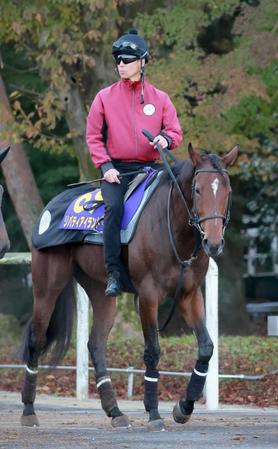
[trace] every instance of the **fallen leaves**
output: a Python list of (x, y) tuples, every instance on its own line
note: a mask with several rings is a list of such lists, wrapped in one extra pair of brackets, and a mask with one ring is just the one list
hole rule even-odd
[[(269, 338), (259, 338), (253, 339), (234, 337), (220, 337), (220, 372), (230, 373), (261, 374), (272, 371), (277, 363), (277, 341)], [(264, 407), (278, 407), (278, 372), (266, 375), (262, 379), (254, 381), (233, 379), (220, 380), (220, 403), (234, 404)], [(195, 340), (186, 337), (182, 339), (174, 338), (161, 339), (161, 354), (160, 369), (167, 371), (191, 372), (195, 364), (196, 346)], [(76, 376), (74, 371), (59, 370), (55, 371), (40, 370), (38, 380), (38, 392), (53, 395), (74, 397), (76, 389)], [(108, 349), (108, 366), (115, 367), (127, 367), (132, 364), (135, 368), (144, 368), (143, 355), (143, 343), (129, 339), (123, 344), (119, 341), (112, 341)], [(174, 401), (185, 394), (189, 378), (161, 375), (159, 383), (159, 400)], [(24, 377), (24, 370), (2, 369), (0, 379), (0, 390), (20, 392)], [(113, 384), (118, 398), (127, 399), (128, 376), (122, 373), (111, 373)], [(143, 400), (144, 392), (144, 383), (142, 374), (134, 374), (133, 399)], [(8, 354), (14, 354), (14, 348), (7, 348), (0, 352), (0, 364), (20, 363)], [(89, 394), (93, 397), (98, 397), (94, 373), (90, 370), (89, 379)], [(72, 348), (62, 364), (75, 365), (75, 354)], [(204, 403), (204, 398), (199, 401)]]

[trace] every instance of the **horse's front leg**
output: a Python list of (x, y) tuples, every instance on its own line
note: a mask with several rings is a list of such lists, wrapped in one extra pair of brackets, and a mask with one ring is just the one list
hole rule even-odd
[(150, 295), (151, 299), (151, 302), (140, 293), (139, 295), (140, 299), (140, 315), (144, 337), (145, 344), (144, 353), (144, 360), (146, 368), (144, 378), (144, 403), (145, 409), (149, 414), (149, 421), (148, 425), (150, 430), (160, 431), (165, 429), (164, 423), (158, 411), (158, 388), (159, 372), (157, 368), (160, 356), (160, 348), (158, 334), (158, 325), (157, 321), (158, 301), (154, 301), (154, 294)]
[(179, 306), (180, 311), (188, 324), (193, 330), (196, 336), (198, 344), (198, 358), (190, 379), (185, 396), (175, 406), (173, 412), (174, 420), (179, 423), (186, 423), (189, 419), (193, 411), (195, 401), (201, 397), (204, 387), (209, 365), (209, 361), (213, 353), (213, 344), (205, 325), (204, 301), (202, 293), (200, 288), (198, 288), (191, 297), (184, 297), (180, 303)]
[(113, 427), (118, 427), (127, 428), (131, 426), (128, 417), (121, 412), (119, 408), (109, 374), (108, 375), (106, 360), (107, 342), (109, 334), (113, 326), (116, 314), (116, 298), (105, 297), (103, 284), (94, 285), (93, 289), (88, 290), (84, 285), (88, 295), (91, 299), (93, 308), (93, 325), (88, 344), (88, 348), (95, 368), (96, 385), (100, 396), (102, 407), (108, 417), (112, 418), (111, 423)]

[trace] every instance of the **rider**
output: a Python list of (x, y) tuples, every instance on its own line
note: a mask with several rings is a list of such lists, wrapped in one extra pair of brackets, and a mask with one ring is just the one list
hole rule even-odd
[[(157, 167), (156, 162), (159, 158), (159, 154), (155, 147), (158, 143), (163, 148), (175, 149), (182, 141), (182, 133), (175, 108), (168, 95), (144, 80), (144, 73), (145, 65), (149, 59), (149, 51), (145, 40), (139, 36), (136, 29), (132, 29), (113, 43), (112, 50), (120, 80), (98, 92), (92, 103), (87, 120), (86, 138), (91, 158), (95, 166), (101, 169), (104, 180), (101, 184), (101, 190), (105, 205), (104, 228), (103, 234), (104, 242), (105, 265), (108, 276), (107, 286), (105, 292), (105, 296), (118, 296), (121, 292), (120, 279), (121, 254), (120, 227), (123, 210), (124, 196), (129, 183), (135, 175), (121, 177), (121, 174), (141, 169), (146, 166)], [(144, 127), (157, 137), (150, 144), (141, 132)]]

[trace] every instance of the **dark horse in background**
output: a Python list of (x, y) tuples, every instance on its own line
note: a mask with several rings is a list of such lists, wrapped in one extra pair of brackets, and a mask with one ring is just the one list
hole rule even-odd
[[(152, 430), (165, 430), (164, 424), (158, 410), (158, 367), (160, 352), (158, 333), (158, 306), (165, 297), (174, 297), (178, 310), (195, 333), (198, 344), (198, 358), (186, 391), (174, 408), (173, 415), (176, 422), (185, 423), (193, 412), (194, 402), (199, 399), (203, 390), (210, 359), (213, 352), (213, 345), (205, 325), (205, 314), (201, 285), (207, 272), (209, 257), (215, 257), (222, 253), (224, 242), (224, 231), (228, 221), (231, 197), (231, 189), (227, 169), (236, 159), (238, 152), (237, 146), (222, 157), (212, 154), (203, 154), (189, 145), (189, 160), (177, 162), (172, 168), (172, 176), (164, 169), (158, 187), (152, 195), (140, 218), (135, 235), (129, 245), (122, 248), (122, 258), (139, 297), (139, 310), (145, 342), (144, 353), (145, 370), (144, 383), (144, 406), (149, 415), (148, 427)], [(114, 427), (130, 427), (129, 418), (120, 411), (107, 369), (106, 358), (107, 340), (115, 319), (116, 311), (116, 298), (108, 298), (104, 295), (106, 280), (102, 245), (75, 244), (52, 247), (42, 251), (32, 249), (32, 271), (34, 300), (33, 315), (27, 328), (23, 346), (23, 358), (26, 364), (25, 379), (22, 392), (23, 412), (21, 419), (22, 425), (37, 426), (38, 421), (34, 408), (39, 357), (51, 348), (57, 362), (65, 354), (70, 340), (72, 304), (72, 283), (74, 278), (85, 290), (93, 307), (93, 322), (88, 347), (95, 369), (96, 383), (103, 409)], [(178, 283), (180, 287), (177, 294)]]
[[(4, 190), (1, 184), (0, 185), (0, 258), (3, 258), (5, 254), (10, 248), (10, 243), (5, 224), (3, 219), (2, 212), (2, 202)], [(9, 151), (10, 147), (7, 147), (7, 148), (0, 150), (0, 165), (4, 159)]]

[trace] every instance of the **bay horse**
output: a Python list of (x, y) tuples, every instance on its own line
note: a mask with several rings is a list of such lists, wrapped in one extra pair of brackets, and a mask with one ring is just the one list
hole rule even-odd
[[(158, 409), (158, 367), (160, 352), (158, 329), (158, 306), (164, 298), (174, 296), (177, 308), (196, 336), (198, 347), (198, 357), (185, 394), (176, 404), (173, 411), (174, 420), (179, 423), (185, 423), (193, 412), (194, 402), (200, 399), (214, 347), (205, 325), (205, 313), (201, 285), (207, 273), (209, 258), (222, 254), (224, 243), (224, 231), (230, 218), (231, 188), (227, 169), (238, 156), (238, 145), (222, 157), (215, 154), (204, 154), (190, 144), (188, 148), (190, 160), (176, 162), (172, 167), (171, 176), (165, 169), (155, 190), (141, 215), (135, 234), (130, 243), (122, 248), (122, 258), (139, 298), (139, 311), (145, 343), (144, 350), (145, 373), (144, 380), (144, 406), (149, 415), (148, 427), (152, 430), (166, 430)], [(129, 418), (120, 411), (107, 369), (106, 356), (107, 341), (116, 316), (116, 298), (105, 297), (106, 275), (104, 265), (103, 245), (83, 244), (53, 246), (42, 251), (32, 248), (32, 273), (34, 302), (32, 318), (27, 327), (22, 349), (22, 357), (26, 364), (25, 378), (22, 391), (23, 413), (21, 420), (22, 425), (37, 426), (38, 422), (34, 407), (39, 357), (51, 348), (56, 363), (63, 357), (69, 345), (72, 322), (72, 282), (74, 278), (85, 290), (93, 307), (93, 323), (88, 343), (88, 347), (95, 370), (96, 384), (103, 409), (114, 427), (130, 427)]]
[[(4, 257), (5, 253), (10, 249), (10, 243), (8, 235), (4, 221), (2, 213), (2, 202), (4, 190), (1, 184), (0, 185), (0, 259)], [(0, 150), (0, 165), (4, 159), (9, 151), (10, 147), (6, 147), (6, 148)]]

